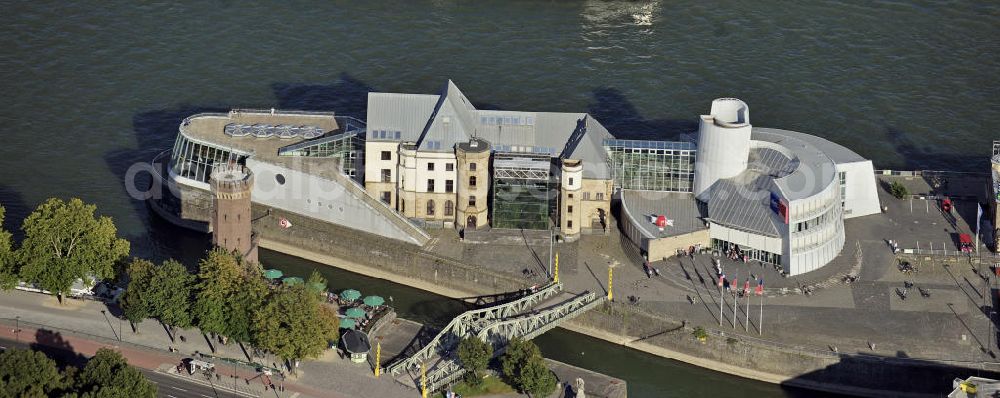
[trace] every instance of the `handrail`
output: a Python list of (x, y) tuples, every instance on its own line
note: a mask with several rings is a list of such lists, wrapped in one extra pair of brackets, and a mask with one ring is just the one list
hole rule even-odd
[(519, 309), (523, 311), (522, 307), (533, 302), (537, 303), (548, 298), (561, 291), (563, 286), (561, 283), (552, 282), (541, 289), (529, 295), (510, 302), (479, 309), (468, 310), (451, 320), (433, 339), (412, 355), (402, 359), (386, 367), (387, 373), (396, 374), (419, 361), (431, 356), (432, 351), (440, 347), (444, 338), (451, 334), (461, 336), (466, 334), (462, 327), (467, 323), (474, 320), (478, 321), (491, 318), (488, 316), (495, 312), (502, 312), (507, 308)]

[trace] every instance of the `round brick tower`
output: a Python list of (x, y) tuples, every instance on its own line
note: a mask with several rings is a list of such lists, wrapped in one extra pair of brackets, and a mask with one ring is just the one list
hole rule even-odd
[(257, 245), (252, 229), (251, 196), (254, 180), (253, 173), (247, 168), (238, 164), (229, 163), (216, 165), (210, 177), (210, 183), (213, 196), (213, 202), (212, 215), (210, 220), (213, 233), (212, 238), (213, 245), (242, 254), (245, 260), (253, 263), (257, 263)]

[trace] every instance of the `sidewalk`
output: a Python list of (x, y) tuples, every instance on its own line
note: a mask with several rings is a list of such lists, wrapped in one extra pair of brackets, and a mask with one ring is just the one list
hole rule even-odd
[[(112, 310), (102, 302), (67, 299), (62, 306), (51, 296), (14, 290), (0, 293), (0, 325), (0, 337), (69, 349), (91, 357), (100, 347), (112, 347), (122, 351), (132, 364), (154, 371), (163, 365), (176, 366), (183, 358), (194, 357), (196, 353), (210, 354), (218, 357), (248, 361), (247, 356), (237, 343), (222, 345), (212, 341), (217, 350), (213, 355), (206, 338), (195, 328), (179, 330), (177, 342), (171, 342), (164, 328), (155, 320), (147, 320), (136, 326), (137, 334), (133, 332), (127, 321), (121, 322), (113, 316)], [(302, 361), (296, 376), (286, 377), (284, 396), (297, 393), (301, 396), (324, 397), (366, 397), (409, 398), (420, 396), (417, 391), (398, 384), (389, 378), (374, 378), (367, 364), (359, 365), (338, 357), (333, 350), (327, 350), (320, 359)], [(259, 377), (252, 380), (250, 385), (241, 380), (259, 376), (255, 369), (225, 361), (215, 360), (219, 381), (256, 396), (264, 391)], [(277, 368), (281, 365), (274, 356), (254, 357), (254, 362)], [(281, 376), (274, 374), (271, 378), (276, 386), (280, 384)], [(14, 335), (14, 325), (19, 322), (21, 331), (19, 335)], [(169, 353), (168, 348), (174, 348), (176, 353)], [(238, 376), (233, 384), (233, 375)]]

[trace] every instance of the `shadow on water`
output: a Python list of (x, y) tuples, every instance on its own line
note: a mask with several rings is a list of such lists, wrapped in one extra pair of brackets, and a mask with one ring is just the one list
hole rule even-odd
[(693, 132), (697, 130), (698, 123), (696, 118), (686, 119), (647, 119), (640, 114), (633, 104), (619, 89), (607, 87), (593, 89), (594, 103), (588, 106), (587, 112), (602, 123), (616, 138), (623, 139), (651, 140), (658, 139), (678, 139), (680, 134)]
[(23, 221), (30, 213), (32, 209), (24, 200), (20, 193), (5, 185), (0, 185), (0, 206), (5, 207), (5, 214), (2, 225), (0, 227), (12, 233), (15, 242), (20, 242), (23, 238), (23, 232), (21, 228)]
[(912, 141), (907, 133), (893, 126), (887, 126), (886, 130), (889, 142), (902, 157), (904, 162), (902, 170), (948, 170), (977, 171), (988, 170), (989, 152), (979, 153), (968, 153), (960, 154), (935, 152), (934, 148), (920, 147)]
[(339, 115), (353, 116), (365, 121), (367, 106), (367, 94), (375, 90), (375, 88), (362, 81), (357, 79), (346, 73), (341, 73), (336, 81), (330, 84), (280, 83), (273, 83), (271, 87), (277, 100), (277, 106), (282, 109), (289, 109), (319, 111), (332, 111)]

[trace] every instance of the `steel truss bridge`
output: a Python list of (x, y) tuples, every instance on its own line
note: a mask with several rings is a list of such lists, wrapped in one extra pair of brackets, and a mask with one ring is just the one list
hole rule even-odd
[(562, 283), (550, 283), (532, 293), (513, 301), (484, 308), (467, 311), (455, 318), (427, 344), (411, 356), (401, 359), (386, 367), (386, 372), (404, 382), (412, 381), (409, 385), (420, 387), (421, 364), (426, 365), (426, 381), (428, 391), (434, 391), (462, 377), (465, 372), (458, 360), (457, 349), (460, 341), (470, 335), (492, 344), (495, 358), (503, 353), (509, 341), (515, 338), (530, 340), (557, 326), (561, 322), (574, 318), (604, 301), (604, 296), (589, 292), (573, 296), (562, 292)]

